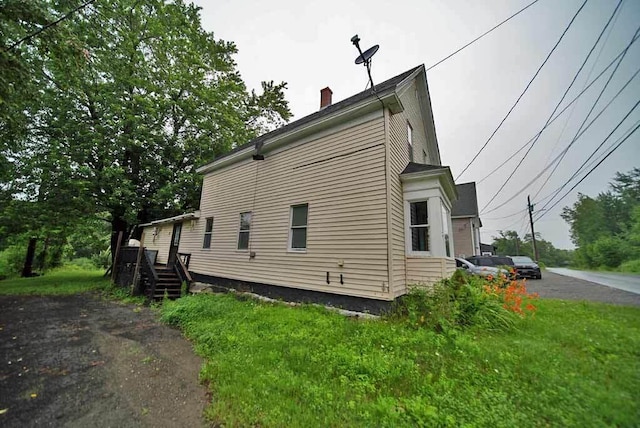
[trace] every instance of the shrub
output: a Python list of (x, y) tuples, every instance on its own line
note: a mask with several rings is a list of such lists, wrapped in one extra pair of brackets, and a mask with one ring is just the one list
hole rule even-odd
[(620, 265), (619, 270), (622, 272), (627, 272), (640, 273), (640, 259), (636, 259), (638, 260), (632, 260), (625, 262)]
[(26, 248), (21, 246), (16, 245), (9, 247), (3, 251), (0, 252), (0, 278), (13, 277), (19, 275), (24, 265), (26, 253)]
[(589, 246), (589, 252), (596, 266), (603, 266), (611, 268), (619, 266), (622, 262), (626, 260), (629, 255), (629, 247), (625, 240), (619, 237), (611, 236), (602, 237)]
[(441, 281), (430, 287), (417, 285), (412, 287), (409, 293), (395, 303), (390, 316), (396, 319), (404, 320), (414, 327), (421, 327), (443, 332), (473, 326), (480, 326), (492, 330), (507, 330), (513, 327), (517, 317), (535, 312), (536, 308), (530, 301), (538, 296), (527, 294), (523, 281), (508, 280), (503, 274), (498, 278), (482, 278), (468, 275), (457, 270), (452, 277)]

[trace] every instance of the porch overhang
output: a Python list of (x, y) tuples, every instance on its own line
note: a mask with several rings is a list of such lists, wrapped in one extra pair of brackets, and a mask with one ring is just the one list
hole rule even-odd
[(168, 218), (156, 220), (151, 222), (139, 225), (140, 227), (157, 226), (163, 224), (175, 223), (181, 221), (195, 219), (199, 218), (200, 214), (199, 210), (195, 211)]

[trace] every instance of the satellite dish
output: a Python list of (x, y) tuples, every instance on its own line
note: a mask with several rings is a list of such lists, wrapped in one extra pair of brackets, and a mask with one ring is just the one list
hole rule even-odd
[(372, 91), (376, 92), (371, 74), (371, 59), (378, 50), (380, 45), (375, 45), (363, 52), (362, 51), (359, 45), (360, 39), (356, 33), (351, 39), (352, 44), (355, 46), (360, 54), (355, 60), (355, 65), (363, 64), (365, 65), (371, 86)]
[(374, 45), (374, 46), (368, 49), (360, 55), (355, 59), (355, 64), (361, 64), (369, 61), (378, 50), (379, 49), (379, 45)]

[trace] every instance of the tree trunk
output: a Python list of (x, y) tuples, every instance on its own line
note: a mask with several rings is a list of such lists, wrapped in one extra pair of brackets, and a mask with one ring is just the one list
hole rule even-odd
[(21, 276), (24, 277), (29, 277), (33, 276), (32, 269), (35, 253), (37, 238), (30, 238), (28, 246), (27, 254), (26, 256), (24, 265)]
[(111, 221), (112, 227), (111, 240), (110, 244), (112, 264), (115, 257), (116, 250), (118, 243), (118, 236), (121, 231), (123, 236), (123, 241), (127, 239), (127, 232), (128, 224), (125, 220), (120, 217), (116, 217)]

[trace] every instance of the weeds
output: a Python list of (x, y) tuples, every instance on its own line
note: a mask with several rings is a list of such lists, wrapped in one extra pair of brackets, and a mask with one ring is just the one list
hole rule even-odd
[(452, 277), (441, 281), (430, 287), (422, 286), (413, 286), (408, 294), (395, 302), (390, 318), (395, 320), (406, 321), (410, 326), (425, 328), (440, 332), (450, 332), (454, 330), (475, 326), (490, 330), (508, 330), (513, 328), (518, 318), (535, 312), (536, 307), (530, 302), (538, 296), (528, 294), (522, 281), (509, 280), (505, 275), (495, 278), (483, 278), (467, 275), (459, 270)]

